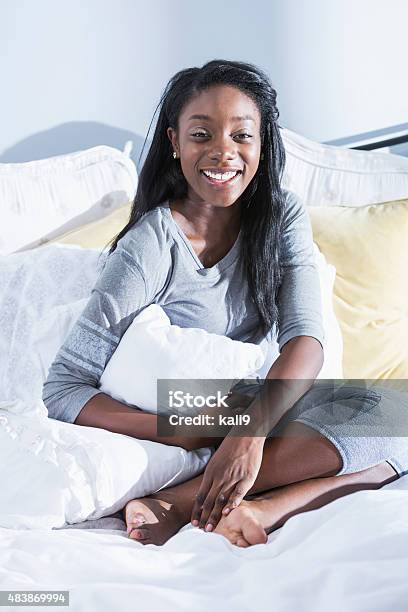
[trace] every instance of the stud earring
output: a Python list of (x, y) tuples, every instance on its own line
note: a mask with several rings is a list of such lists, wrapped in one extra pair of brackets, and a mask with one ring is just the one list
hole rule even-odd
[(173, 158), (176, 159), (177, 157), (177, 153), (175, 150), (173, 153)]

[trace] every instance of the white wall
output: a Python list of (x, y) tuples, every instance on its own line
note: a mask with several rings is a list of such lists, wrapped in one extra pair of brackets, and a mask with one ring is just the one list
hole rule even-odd
[(284, 51), (274, 69), (288, 126), (315, 140), (324, 141), (348, 136), (357, 133), (371, 131), (408, 122), (407, 36), (408, 20), (408, 0), (281, 0), (275, 12), (280, 24), (275, 23), (273, 30), (278, 36), (272, 46), (278, 45)]
[(2, 79), (0, 149), (0, 161), (23, 161), (104, 143), (121, 147), (128, 138), (135, 138), (139, 147), (166, 82), (178, 70), (216, 58), (246, 60), (257, 64), (268, 72), (277, 90), (281, 124), (319, 142), (407, 122), (408, 94), (406, 71), (406, 25), (408, 21), (408, 0), (223, 0), (207, 0), (203, 3), (188, 0), (0, 0), (0, 67)]

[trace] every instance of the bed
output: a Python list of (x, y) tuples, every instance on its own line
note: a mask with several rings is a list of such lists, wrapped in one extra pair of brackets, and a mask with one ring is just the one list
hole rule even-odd
[[(0, 244), (0, 476), (0, 590), (5, 591), (69, 591), (69, 609), (80, 612), (142, 609), (176, 611), (226, 610), (249, 611), (271, 606), (278, 610), (405, 611), (408, 592), (408, 475), (376, 491), (359, 491), (318, 509), (291, 517), (284, 526), (269, 535), (267, 544), (240, 550), (217, 533), (205, 533), (187, 524), (161, 548), (128, 539), (120, 510), (128, 499), (169, 486), (201, 472), (210, 456), (209, 449), (186, 451), (105, 431), (52, 421), (41, 401), (41, 386), (52, 358), (86, 300), (98, 274), (102, 246), (126, 223), (131, 199), (137, 186), (137, 174), (127, 152), (97, 146), (92, 150), (26, 164), (0, 164), (0, 178), (6, 205), (2, 213), (7, 235)], [(402, 239), (408, 229), (408, 159), (383, 153), (355, 151), (315, 143), (286, 129), (282, 132), (288, 157), (284, 185), (301, 196), (310, 212), (315, 242), (334, 275), (328, 284), (332, 337), (338, 339), (331, 366), (341, 358), (342, 371), (336, 377), (405, 381), (408, 377), (408, 287), (405, 274), (408, 258)], [(75, 207), (58, 205), (58, 184), (65, 193), (67, 184), (75, 195)], [(326, 232), (329, 225), (343, 244), (342, 257), (332, 249), (333, 235)], [(15, 184), (24, 186), (28, 201), (17, 200)], [(32, 223), (41, 200), (48, 212)], [(375, 230), (379, 233), (374, 245), (363, 239)], [(357, 251), (361, 264), (357, 280), (354, 275)], [(37, 183), (50, 180), (50, 167), (53, 181), (40, 190)], [(384, 260), (381, 249), (387, 250), (386, 266), (375, 263)], [(365, 300), (370, 287), (370, 309)], [(25, 608), (15, 600), (13, 609)], [(389, 311), (386, 295), (394, 307)]]

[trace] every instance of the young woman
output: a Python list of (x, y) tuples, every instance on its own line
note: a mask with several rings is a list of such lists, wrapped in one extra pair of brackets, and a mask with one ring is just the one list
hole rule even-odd
[[(325, 381), (315, 381), (323, 362), (323, 338), (318, 274), (313, 261), (312, 232), (307, 212), (296, 195), (280, 187), (286, 157), (277, 122), (276, 92), (266, 75), (253, 64), (215, 59), (201, 67), (179, 71), (169, 82), (159, 103), (160, 111), (148, 155), (143, 166), (129, 221), (113, 241), (107, 260), (86, 307), (53, 362), (42, 394), (50, 417), (191, 449), (212, 445), (216, 449), (203, 474), (177, 486), (127, 504), (123, 512), (131, 538), (144, 543), (162, 544), (191, 519), (193, 525), (220, 533), (236, 545), (244, 547), (267, 541), (267, 532), (279, 526), (292, 514), (321, 506), (332, 499), (360, 489), (378, 488), (403, 474), (408, 461), (405, 439), (388, 436), (365, 438), (352, 435), (357, 421), (378, 421), (377, 405), (386, 401), (380, 393), (344, 384), (336, 389)], [(232, 427), (225, 438), (157, 437), (157, 417), (117, 401), (99, 391), (97, 385), (104, 368), (134, 317), (153, 301), (161, 306), (175, 325), (200, 328), (238, 340), (258, 343), (276, 333), (281, 352), (266, 376), (274, 385), (237, 386), (230, 400), (231, 412), (238, 407), (251, 415), (252, 428)], [(343, 406), (352, 407), (353, 419), (331, 418)]]

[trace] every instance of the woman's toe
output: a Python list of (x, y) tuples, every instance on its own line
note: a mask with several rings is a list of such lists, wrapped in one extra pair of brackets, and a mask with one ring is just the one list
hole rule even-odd
[(243, 538), (241, 537), (236, 541), (236, 545), (244, 548), (249, 547), (250, 544)]
[(128, 533), (134, 528), (138, 527), (146, 523), (153, 523), (158, 521), (154, 513), (148, 508), (147, 503), (140, 500), (136, 499), (129, 501), (126, 505), (124, 514)]
[(252, 545), (257, 544), (263, 544), (267, 543), (268, 538), (266, 533), (263, 527), (258, 521), (249, 519), (242, 522), (242, 534), (245, 541)]
[(132, 528), (132, 529), (129, 534), (129, 538), (137, 540), (143, 542), (149, 539), (150, 539), (150, 535), (147, 529), (136, 528)]
[(131, 525), (133, 525), (138, 526), (146, 523), (147, 521), (145, 515), (140, 512), (138, 512), (134, 514), (130, 521)]
[(128, 520), (127, 525), (127, 533), (129, 533), (134, 529), (140, 527), (146, 523), (147, 522), (145, 517), (141, 514), (137, 514)]

